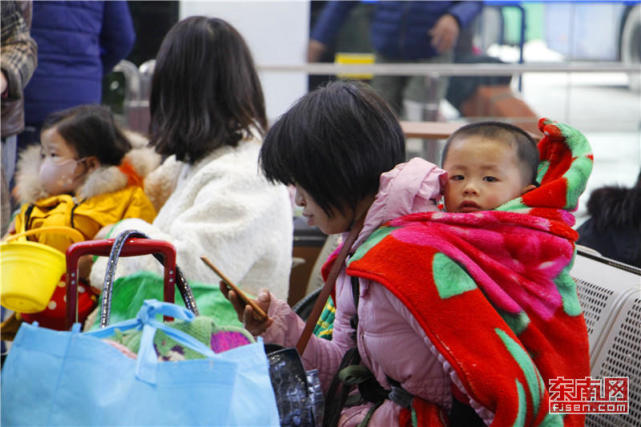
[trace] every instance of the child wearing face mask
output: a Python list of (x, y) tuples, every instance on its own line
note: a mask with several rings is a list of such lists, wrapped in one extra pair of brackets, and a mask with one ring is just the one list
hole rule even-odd
[[(41, 146), (33, 146), (24, 151), (18, 164), (15, 193), (21, 205), (12, 227), (13, 233), (53, 226), (64, 226), (73, 228), (78, 231), (88, 240), (93, 239), (103, 226), (115, 223), (125, 218), (140, 218), (151, 222), (157, 213), (143, 190), (143, 178), (159, 164), (159, 156), (147, 146), (143, 137), (124, 133), (115, 123), (109, 109), (99, 105), (83, 105), (53, 113), (44, 122), (41, 133)], [(63, 329), (66, 306), (63, 299), (66, 292), (63, 276), (46, 310), (33, 314), (21, 314), (16, 317), (30, 322), (36, 320), (43, 326), (55, 329)], [(86, 284), (79, 285), (78, 312), (79, 320), (83, 321), (96, 304), (95, 292)], [(43, 233), (27, 237), (31, 240), (50, 246), (64, 252), (73, 241), (64, 234)]]

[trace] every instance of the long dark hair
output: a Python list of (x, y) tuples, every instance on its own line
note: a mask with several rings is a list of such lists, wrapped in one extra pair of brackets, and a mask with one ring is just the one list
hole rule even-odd
[(355, 208), (359, 201), (378, 192), (380, 175), (405, 160), (405, 141), (403, 132), (396, 117), (384, 100), (371, 88), (362, 84), (343, 82), (334, 82), (305, 95), (271, 127), (264, 140), (260, 157), (260, 163), (268, 179), (286, 184), (298, 184), (307, 191), (329, 216), (335, 208), (342, 212), (347, 208)]
[(234, 146), (254, 127), (263, 134), (267, 126), (264, 100), (261, 85), (249, 50), (244, 40), (234, 27), (221, 19), (195, 16), (183, 20), (174, 25), (163, 40), (157, 56), (152, 82), (150, 101), (150, 138), (158, 153), (165, 155), (174, 154), (178, 160), (194, 163), (215, 149), (225, 145)]
[(78, 106), (55, 112), (48, 115), (43, 124), (42, 131), (55, 127), (60, 136), (77, 152), (79, 158), (95, 156), (102, 165), (119, 165), (125, 154), (131, 150), (131, 144), (120, 128), (116, 124), (112, 114), (107, 107), (92, 104)]

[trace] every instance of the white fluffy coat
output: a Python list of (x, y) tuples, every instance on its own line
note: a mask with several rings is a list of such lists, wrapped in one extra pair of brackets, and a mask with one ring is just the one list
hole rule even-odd
[[(112, 237), (125, 230), (136, 229), (153, 238), (170, 241), (177, 249), (177, 263), (188, 280), (218, 285), (219, 279), (199, 258), (204, 254), (228, 277), (251, 295), (264, 286), (280, 298), (286, 298), (292, 259), (293, 224), (291, 206), (285, 186), (269, 184), (257, 167), (260, 143), (255, 137), (240, 143), (238, 147), (222, 147), (193, 165), (177, 161), (173, 155), (148, 177), (145, 183), (145, 190), (156, 207), (162, 206), (153, 224), (137, 219), (122, 220), (111, 232)], [(158, 262), (150, 256), (123, 258), (119, 261), (117, 277), (145, 270), (161, 274), (162, 269)], [(91, 285), (101, 288), (107, 260), (101, 257), (92, 268)]]

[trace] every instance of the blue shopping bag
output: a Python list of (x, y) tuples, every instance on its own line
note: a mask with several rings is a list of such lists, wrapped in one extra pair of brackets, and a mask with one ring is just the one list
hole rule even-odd
[[(192, 337), (161, 322), (159, 314), (189, 321), (195, 317), (192, 312), (173, 304), (147, 300), (135, 318), (95, 331), (80, 333), (80, 324), (75, 324), (71, 331), (55, 331), (24, 323), (17, 334), (2, 371), (2, 425), (130, 425), (218, 425), (223, 426), (244, 425), (279, 426), (279, 416), (269, 374), (268, 361), (261, 341), (217, 354)], [(203, 359), (159, 362), (153, 346), (153, 336), (160, 329), (178, 343), (204, 355)], [(101, 339), (113, 336), (117, 329), (124, 331), (135, 328), (142, 331), (140, 349), (135, 360)]]

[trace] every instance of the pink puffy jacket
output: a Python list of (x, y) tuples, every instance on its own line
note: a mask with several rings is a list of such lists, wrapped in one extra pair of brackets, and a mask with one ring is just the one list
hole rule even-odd
[[(382, 386), (389, 390), (387, 376), (399, 382), (403, 388), (411, 394), (449, 409), (451, 402), (451, 381), (438, 358), (438, 354), (412, 315), (400, 301), (380, 284), (360, 278), (360, 294), (358, 310), (357, 346), (364, 365), (368, 367)], [(357, 247), (384, 222), (411, 213), (437, 210), (437, 202), (440, 197), (441, 180), (445, 178), (444, 171), (421, 159), (412, 159), (381, 176), (379, 191), (366, 216), (365, 224), (352, 249)], [(327, 390), (345, 352), (354, 346), (350, 321), (355, 309), (350, 278), (343, 270), (338, 277), (335, 290), (337, 307), (332, 341), (312, 337), (303, 355), (303, 359), (306, 369), (318, 369), (323, 386)], [(289, 346), (295, 346), (305, 324), (286, 303), (273, 297), (268, 314), (275, 321), (263, 335), (265, 342)], [(397, 425), (401, 407), (388, 399), (375, 412), (370, 422), (372, 426), (382, 425), (391, 426)], [(355, 426), (362, 420), (370, 405), (343, 409), (339, 426)]]

